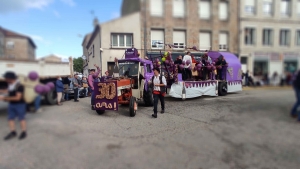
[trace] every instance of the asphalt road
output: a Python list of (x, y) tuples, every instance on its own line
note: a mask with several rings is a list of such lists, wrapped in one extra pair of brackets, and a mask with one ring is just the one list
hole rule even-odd
[[(63, 106), (43, 107), (44, 111), (40, 113), (27, 115), (28, 123), (28, 138), (22, 141), (15, 139), (6, 142), (0, 139), (0, 169), (142, 169), (265, 169), (299, 169), (300, 163), (300, 124), (289, 116), (290, 108), (295, 100), (293, 91), (289, 89), (279, 90), (249, 90), (223, 97), (205, 97), (184, 101), (168, 98), (166, 102), (166, 114), (159, 114), (157, 119), (151, 118), (152, 108), (140, 106), (136, 117), (130, 118), (127, 106), (116, 112), (108, 112), (100, 116), (90, 109), (88, 98), (81, 99), (79, 103), (65, 102)], [(4, 109), (0, 114), (0, 135), (4, 137), (8, 131)]]

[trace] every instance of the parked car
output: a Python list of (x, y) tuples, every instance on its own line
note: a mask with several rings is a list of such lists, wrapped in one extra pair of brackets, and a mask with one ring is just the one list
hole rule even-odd
[[(66, 91), (69, 95), (69, 99), (74, 97), (74, 88), (73, 90), (74, 87), (72, 83), (72, 81), (69, 86), (70, 86)], [(86, 93), (87, 91), (82, 87), (80, 87), (78, 93), (79, 91), (79, 97), (82, 98), (86, 97)], [(70, 80), (71, 82), (73, 78), (70, 78)], [(81, 80), (80, 76), (78, 79)]]

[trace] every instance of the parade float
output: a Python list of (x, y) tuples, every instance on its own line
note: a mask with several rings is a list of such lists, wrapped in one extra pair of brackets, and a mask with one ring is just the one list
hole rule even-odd
[[(198, 57), (197, 63), (184, 63), (179, 65), (175, 64), (174, 60), (171, 52), (161, 52), (157, 55), (149, 55), (144, 59), (139, 56), (137, 49), (133, 48), (125, 49), (125, 58), (119, 59), (115, 59), (115, 68), (113, 77), (94, 82), (95, 90), (95, 109), (98, 114), (102, 114), (107, 110), (118, 111), (118, 105), (129, 105), (129, 115), (132, 117), (136, 115), (138, 104), (138, 102), (143, 102), (147, 106), (152, 106), (153, 104), (152, 90), (149, 84), (154, 74), (152, 68), (157, 67), (161, 69), (162, 74), (166, 77), (169, 96), (182, 99), (199, 97), (204, 95), (213, 96), (223, 96), (228, 93), (232, 93), (242, 91), (242, 74), (240, 61), (235, 55), (229, 52), (210, 51), (206, 52), (212, 62), (206, 65), (202, 64), (201, 57)], [(183, 69), (185, 64), (193, 64), (190, 68), (192, 72), (193, 78), (188, 80), (183, 80), (182, 75), (178, 70)], [(202, 75), (201, 73), (205, 67), (208, 73), (208, 79), (204, 80), (199, 80)], [(223, 56), (227, 63), (226, 65), (218, 65), (216, 64), (221, 55)], [(218, 68), (222, 74), (223, 80), (216, 79), (215, 72)], [(199, 51), (194, 47), (189, 49)]]

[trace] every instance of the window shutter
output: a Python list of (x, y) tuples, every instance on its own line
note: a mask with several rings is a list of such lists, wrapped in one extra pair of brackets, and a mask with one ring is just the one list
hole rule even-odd
[(163, 4), (164, 0), (150, 0), (150, 7), (151, 15), (156, 16), (162, 16), (163, 14)]
[(203, 32), (199, 33), (199, 45), (200, 43), (199, 49), (206, 50), (210, 49), (211, 45), (211, 34), (207, 32)]
[(164, 31), (162, 30), (152, 30), (151, 33), (151, 40), (152, 48), (162, 48), (165, 46), (162, 44), (158, 44), (157, 42), (161, 42), (163, 43), (164, 41)]
[(227, 49), (228, 37), (227, 33), (220, 33), (219, 36), (219, 49), (226, 50)]
[(210, 2), (208, 1), (199, 1), (198, 6), (199, 12), (198, 10), (199, 16), (200, 18), (204, 18), (206, 19), (210, 18)]
[(185, 11), (185, 1), (183, 0), (173, 0), (173, 16), (178, 17), (184, 17)]
[(185, 32), (183, 31), (174, 31), (173, 34), (173, 43), (185, 43)]
[(225, 2), (220, 2), (219, 5), (219, 19), (222, 20), (226, 20), (228, 17), (228, 4)]

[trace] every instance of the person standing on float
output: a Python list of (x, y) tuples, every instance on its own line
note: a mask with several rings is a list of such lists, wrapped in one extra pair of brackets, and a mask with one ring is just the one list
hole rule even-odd
[(92, 69), (91, 68), (90, 73), (88, 77), (88, 84), (91, 90), (91, 106), (94, 111), (95, 107), (95, 99), (94, 86), (94, 82), (98, 77), (101, 71), (99, 67), (100, 66), (97, 66), (96, 64), (94, 65), (97, 69), (96, 73), (94, 69)]

